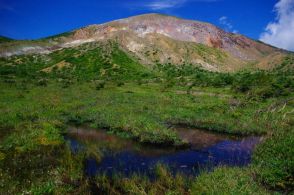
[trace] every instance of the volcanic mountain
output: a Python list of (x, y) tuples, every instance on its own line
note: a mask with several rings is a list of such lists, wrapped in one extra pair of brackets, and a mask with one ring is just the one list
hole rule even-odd
[(230, 72), (240, 70), (245, 68), (262, 69), (271, 69), (278, 65), (288, 52), (251, 39), (241, 35), (227, 32), (211, 24), (203, 22), (182, 19), (170, 16), (158, 14), (147, 14), (118, 20), (103, 24), (93, 25), (55, 36), (37, 40), (29, 41), (16, 41), (8, 39), (3, 39), (0, 43), (0, 56), (7, 57), (15, 55), (32, 54), (40, 54), (45, 55), (55, 51), (79, 46), (91, 43), (96, 43), (106, 47), (108, 42), (115, 42), (127, 54), (147, 67), (157, 64), (166, 64), (168, 63), (176, 65), (185, 64), (192, 64), (208, 70)]

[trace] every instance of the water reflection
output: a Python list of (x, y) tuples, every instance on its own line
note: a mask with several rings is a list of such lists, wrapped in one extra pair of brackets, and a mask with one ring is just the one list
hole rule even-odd
[(70, 127), (67, 139), (70, 141), (72, 150), (76, 151), (86, 149), (89, 145), (97, 147), (97, 150), (103, 151), (103, 158), (99, 163), (93, 158), (87, 159), (86, 164), (85, 171), (88, 176), (93, 176), (101, 173), (110, 174), (119, 173), (127, 176), (134, 173), (139, 174), (144, 174), (152, 176), (154, 167), (157, 163), (162, 163), (169, 167), (172, 173), (180, 172), (189, 175), (197, 175), (202, 168), (211, 169), (216, 166), (222, 165), (235, 166), (244, 166), (250, 163), (252, 152), (256, 144), (260, 141), (259, 137), (253, 137), (240, 138), (188, 128), (175, 128), (180, 138), (191, 144), (191, 148), (179, 150), (173, 147), (166, 148), (142, 145), (129, 139), (123, 139), (113, 135), (109, 134), (104, 130), (99, 130), (87, 127)]

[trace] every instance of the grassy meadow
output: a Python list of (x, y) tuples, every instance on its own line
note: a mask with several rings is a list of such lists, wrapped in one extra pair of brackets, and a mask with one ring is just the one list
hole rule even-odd
[[(274, 71), (262, 71), (230, 73), (214, 73), (205, 71), (191, 65), (175, 66), (170, 64), (144, 67), (125, 53), (113, 43), (109, 43), (105, 46), (88, 45), (75, 49), (66, 49), (54, 52), (46, 56), (36, 55), (0, 58), (0, 194), (90, 194), (95, 192), (118, 194), (217, 194), (221, 191), (225, 194), (264, 194), (294, 192), (294, 92), (293, 71), (281, 69)], [(184, 144), (170, 126), (180, 124), (216, 132), (240, 135), (261, 135), (263, 139), (254, 152), (251, 166), (241, 168), (229, 167), (220, 167), (212, 172), (204, 172), (198, 177), (172, 176), (164, 165), (157, 165), (156, 172), (157, 178), (152, 180), (142, 176), (134, 176), (130, 178), (115, 177), (111, 178), (101, 175), (91, 180), (84, 175), (83, 168), (84, 159), (88, 156), (93, 156), (98, 160), (102, 158), (100, 152), (94, 149), (76, 154), (71, 153), (68, 142), (64, 140), (68, 124), (87, 124), (96, 128), (106, 128), (111, 133), (146, 144), (166, 145), (177, 147)]]

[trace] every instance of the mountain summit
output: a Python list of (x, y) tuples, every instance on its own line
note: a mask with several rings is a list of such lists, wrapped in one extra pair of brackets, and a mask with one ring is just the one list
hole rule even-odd
[(249, 67), (254, 68), (270, 69), (280, 62), (287, 52), (265, 44), (261, 42), (253, 40), (241, 35), (227, 32), (211, 24), (203, 22), (182, 19), (170, 16), (158, 14), (146, 14), (97, 25), (91, 25), (74, 31), (43, 39), (32, 41), (14, 41), (0, 44), (0, 56), (5, 56), (18, 55), (32, 53), (41, 53), (45, 54), (58, 50), (71, 47), (76, 47), (88, 43), (97, 42), (102, 44), (110, 41), (114, 41), (128, 54), (147, 66), (150, 66), (159, 63), (164, 64), (169, 63), (177, 65), (187, 63), (197, 65), (205, 69), (213, 71), (235, 71)]

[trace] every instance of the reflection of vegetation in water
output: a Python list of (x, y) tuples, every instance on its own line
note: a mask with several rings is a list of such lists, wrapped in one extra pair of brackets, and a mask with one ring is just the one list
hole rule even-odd
[[(207, 169), (211, 170), (218, 165), (245, 166), (249, 163), (252, 151), (261, 138), (256, 137), (233, 137), (224, 135), (185, 127), (176, 127), (174, 128), (180, 138), (187, 142), (187, 146), (184, 148), (166, 147), (142, 144), (131, 140), (108, 134), (106, 130), (94, 129), (84, 126), (77, 127), (69, 127), (69, 132), (66, 138), (71, 144), (72, 150), (81, 152), (87, 155), (87, 159), (85, 165), (85, 175), (90, 176), (105, 174), (109, 176), (119, 174), (124, 177), (135, 174), (145, 175), (149, 177), (154, 177), (153, 168), (156, 163), (162, 163), (172, 171), (172, 174), (181, 173), (187, 176), (197, 175), (203, 169)], [(95, 162), (95, 151), (100, 158), (102, 153), (102, 159), (96, 157)]]
[(120, 139), (119, 137), (111, 135), (110, 133), (103, 129), (96, 129), (85, 126), (81, 126), (77, 127), (69, 127), (69, 131), (68, 136), (77, 140), (81, 143), (87, 147), (84, 148), (89, 148), (104, 149), (106, 148), (113, 151), (120, 150), (123, 148), (128, 148), (128, 146), (133, 145), (133, 141), (126, 139)]
[[(87, 44), (75, 49), (66, 49), (54, 52), (48, 56), (30, 55), (0, 59), (0, 175), (1, 192), (12, 194), (30, 192), (42, 193), (49, 192), (60, 193), (83, 192), (89, 190), (89, 185), (81, 170), (84, 153), (77, 159), (69, 153), (62, 135), (65, 130), (64, 124), (68, 122), (89, 123), (96, 127), (106, 127), (116, 134), (134, 139), (140, 142), (158, 144), (180, 145), (181, 143), (175, 132), (166, 127), (166, 123), (177, 124), (181, 123), (205, 129), (236, 134), (266, 134), (264, 143), (257, 148), (252, 168), (240, 169), (226, 168), (211, 174), (205, 174), (205, 179), (193, 181), (194, 186), (191, 190), (197, 190), (198, 182), (211, 180), (228, 181), (232, 178), (240, 182), (231, 184), (236, 191), (247, 188), (253, 192), (257, 185), (265, 184), (275, 189), (290, 190), (293, 185), (294, 156), (293, 139), (293, 71), (284, 69), (290, 62), (280, 70), (274, 72), (258, 71), (253, 73), (243, 72), (234, 74), (209, 72), (187, 65), (177, 67), (170, 65), (159, 65), (152, 70), (143, 67), (120, 49), (111, 44), (105, 48)], [(148, 191), (152, 188), (164, 190), (178, 187), (171, 178), (173, 185), (149, 181), (145, 183), (139, 178), (124, 185), (131, 186), (125, 191), (136, 190)], [(46, 73), (40, 70), (55, 65), (64, 60), (72, 65), (59, 69), (54, 67), (52, 72)], [(98, 182), (97, 187), (109, 181), (104, 179), (102, 183)], [(189, 184), (184, 184), (186, 190), (190, 188)], [(122, 183), (118, 183), (116, 188), (121, 188)], [(101, 82), (104, 82), (103, 87), (97, 85)], [(204, 192), (210, 193), (209, 189), (203, 189)], [(254, 182), (251, 175), (257, 176)], [(90, 150), (88, 155), (93, 155)], [(223, 186), (228, 184), (221, 182)]]
[(144, 156), (151, 156), (149, 157), (155, 156), (172, 153), (176, 151), (177, 149), (171, 146), (167, 147), (161, 147), (150, 145), (142, 144), (129, 138), (125, 137), (121, 137), (120, 134), (114, 134), (110, 131), (103, 129), (99, 129), (91, 128), (87, 126), (80, 126), (76, 127), (69, 127), (69, 132), (67, 137), (76, 143), (77, 140), (80, 145), (76, 145), (78, 149), (83, 151), (87, 154), (93, 154), (91, 155), (87, 155), (97, 160), (98, 163), (101, 158), (105, 153), (109, 155), (109, 153), (115, 154), (124, 151), (129, 151), (136, 152)]

